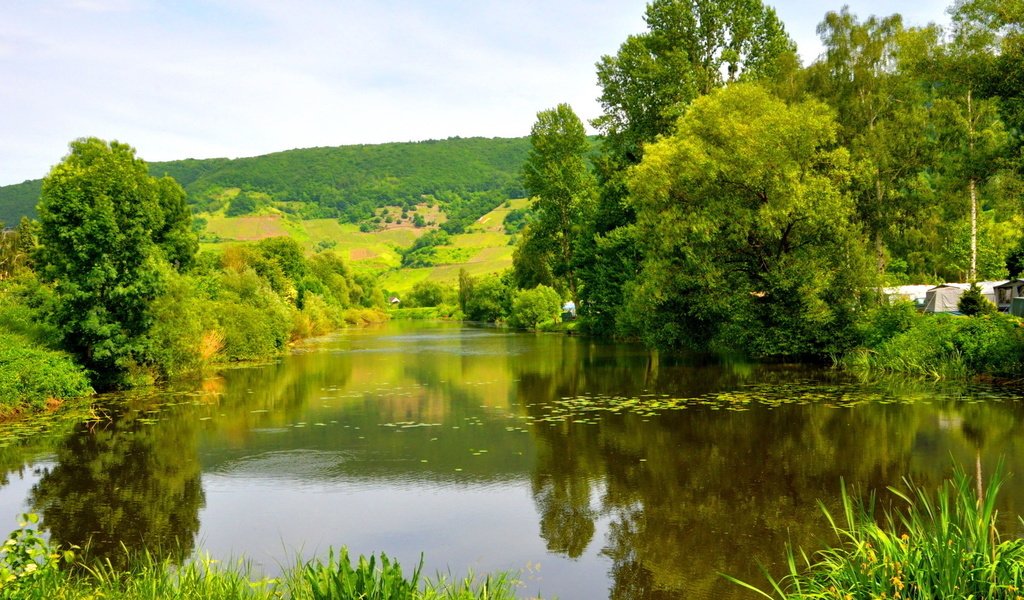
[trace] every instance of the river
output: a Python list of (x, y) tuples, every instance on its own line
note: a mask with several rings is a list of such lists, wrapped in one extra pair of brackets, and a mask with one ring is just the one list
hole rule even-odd
[[(1024, 513), (1024, 457), (1020, 390), (1003, 386), (921, 383), (861, 384), (830, 369), (795, 366), (704, 363), (635, 346), (553, 334), (527, 334), (449, 324), (393, 323), (379, 328), (350, 330), (308, 343), (274, 363), (225, 369), (197, 384), (100, 397), (91, 419), (67, 425), (59, 435), (31, 437), (3, 447), (4, 484), (0, 489), (0, 521), (13, 530), (18, 512), (36, 512), (53, 540), (91, 546), (94, 554), (121, 560), (121, 545), (179, 558), (200, 550), (224, 560), (245, 556), (267, 574), (344, 544), (353, 553), (386, 552), (410, 570), (424, 553), (425, 574), (514, 570), (522, 581), (521, 596), (572, 599), (749, 598), (754, 595), (721, 578), (723, 572), (761, 585), (760, 564), (778, 574), (788, 543), (811, 550), (832, 539), (817, 500), (835, 508), (841, 480), (864, 491), (900, 484), (904, 476), (930, 488), (950, 474), (954, 460), (986, 476), (1001, 457), (1012, 474), (1001, 497), (1004, 515)], [(1007, 517), (1007, 532), (1021, 534), (1019, 521)]]

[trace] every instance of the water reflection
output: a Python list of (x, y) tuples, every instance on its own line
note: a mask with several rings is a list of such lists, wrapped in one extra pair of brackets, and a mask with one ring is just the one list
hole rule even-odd
[[(816, 501), (835, 507), (840, 478), (863, 489), (883, 489), (907, 476), (932, 487), (951, 471), (951, 457), (986, 474), (1001, 455), (1016, 475), (1004, 487), (1003, 508), (1011, 532), (1024, 499), (1024, 456), (1017, 436), (1024, 413), (1011, 390), (981, 386), (919, 384), (865, 385), (843, 379), (835, 372), (782, 365), (701, 364), (636, 348), (556, 335), (525, 335), (454, 327), (393, 324), (380, 331), (351, 331), (269, 365), (227, 371), (184, 394), (169, 392), (121, 406), (110, 422), (79, 427), (55, 448), (56, 462), (39, 475), (28, 500), (56, 540), (80, 544), (91, 538), (95, 550), (117, 560), (120, 544), (183, 556), (196, 542), (220, 557), (245, 553), (267, 568), (333, 545), (347, 544), (357, 552), (385, 551), (409, 562), (426, 552), (428, 569), (520, 569), (530, 563), (525, 592), (565, 598), (740, 598), (750, 596), (718, 576), (722, 572), (758, 582), (758, 562), (778, 572), (786, 542), (811, 549), (830, 539)], [(620, 409), (613, 398), (659, 399), (665, 397), (696, 400), (659, 413)]]
[(81, 424), (56, 447), (56, 465), (43, 469), (39, 480), (32, 488), (28, 504), (42, 516), (42, 526), (48, 530), (53, 541), (85, 547), (91, 556), (109, 560), (116, 565), (123, 564), (128, 554), (146, 549), (158, 559), (167, 558), (179, 560), (191, 554), (199, 523), (198, 513), (204, 502), (199, 463), (197, 459), (195, 422), (179, 418), (156, 426), (147, 413), (154, 405), (136, 402), (131, 405), (114, 405), (109, 420)]

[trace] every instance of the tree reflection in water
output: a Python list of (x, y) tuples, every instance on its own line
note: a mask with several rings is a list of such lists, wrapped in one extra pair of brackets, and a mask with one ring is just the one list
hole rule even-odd
[(55, 542), (86, 547), (91, 558), (110, 561), (116, 566), (124, 565), (128, 553), (146, 550), (158, 560), (166, 558), (179, 562), (192, 552), (199, 527), (199, 509), (205, 504), (196, 445), (196, 421), (167, 414), (158, 427), (149, 423), (144, 406), (118, 408), (109, 421), (81, 424), (56, 448), (56, 465), (46, 470), (31, 492), (29, 501)]

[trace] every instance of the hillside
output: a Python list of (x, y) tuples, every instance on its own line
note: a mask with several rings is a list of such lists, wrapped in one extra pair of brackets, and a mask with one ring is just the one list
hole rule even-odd
[[(529, 148), (529, 138), (451, 138), (432, 141), (297, 149), (250, 158), (230, 159), (193, 159), (150, 163), (150, 172), (155, 176), (170, 175), (182, 184), (196, 213), (213, 213), (226, 209), (234, 216), (255, 213), (266, 205), (301, 218), (338, 218), (351, 223), (372, 222), (382, 206), (410, 207), (425, 201), (438, 204), (447, 217), (447, 229), (457, 232), (509, 198), (524, 196), (519, 174)], [(36, 180), (0, 188), (0, 220), (15, 224), (23, 215), (34, 216), (40, 183)], [(231, 206), (222, 191), (226, 189), (242, 190)]]
[[(434, 227), (419, 228), (410, 224), (409, 219), (398, 220), (371, 231), (361, 231), (359, 226), (340, 222), (336, 219), (299, 219), (293, 216), (273, 212), (235, 217), (205, 214), (204, 249), (211, 249), (278, 236), (288, 236), (296, 240), (310, 252), (330, 249), (345, 257), (357, 271), (367, 271), (381, 277), (381, 284), (390, 291), (400, 292), (410, 289), (416, 282), (428, 280), (451, 284), (457, 281), (459, 270), (464, 269), (472, 275), (497, 273), (511, 266), (514, 236), (506, 232), (503, 222), (512, 210), (526, 210), (530, 202), (524, 199), (516, 199), (503, 204), (485, 214), (466, 227), (464, 232), (452, 235), (447, 243), (435, 247), (423, 264), (413, 267), (402, 267), (403, 254), (421, 237), (438, 228)], [(416, 214), (424, 210), (424, 205), (412, 208)]]
[(41, 180), (31, 180), (22, 183), (0, 187), (0, 223), (13, 227), (18, 223), (23, 216), (36, 217), (36, 206), (41, 188)]

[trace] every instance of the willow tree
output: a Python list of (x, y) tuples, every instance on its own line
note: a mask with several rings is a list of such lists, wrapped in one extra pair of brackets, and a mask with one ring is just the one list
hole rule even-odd
[(863, 249), (853, 223), (855, 204), (843, 188), (849, 175), (849, 152), (834, 145), (838, 128), (829, 108), (816, 100), (788, 105), (758, 85), (735, 84), (694, 101), (673, 134), (648, 147), (643, 160), (630, 174), (630, 200), (637, 213), (637, 226), (645, 243), (642, 275), (628, 288), (625, 316), (653, 345), (736, 349), (756, 355), (818, 355), (845, 350), (853, 342), (846, 338), (862, 297), (870, 282)]
[(622, 291), (627, 283), (639, 276), (639, 254), (634, 209), (625, 200), (627, 193), (625, 170), (642, 159), (646, 146), (659, 136), (671, 134), (677, 121), (691, 101), (729, 82), (774, 79), (796, 64), (795, 46), (774, 10), (759, 0), (652, 0), (645, 10), (646, 31), (626, 38), (615, 55), (604, 55), (596, 65), (603, 115), (592, 122), (604, 135), (602, 154), (596, 165), (600, 186), (599, 201), (580, 248), (581, 312), (594, 331), (610, 332), (615, 329), (623, 300)]

